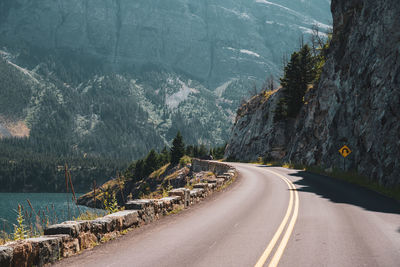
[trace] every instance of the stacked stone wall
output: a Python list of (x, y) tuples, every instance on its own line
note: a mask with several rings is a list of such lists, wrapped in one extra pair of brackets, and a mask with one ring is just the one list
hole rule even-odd
[(168, 196), (160, 199), (139, 199), (128, 201), (125, 205), (125, 210), (110, 214), (103, 217), (92, 220), (76, 221), (68, 221), (50, 226), (44, 230), (44, 236), (11, 242), (3, 246), (0, 246), (0, 267), (29, 266), (41, 266), (73, 255), (79, 253), (83, 250), (91, 248), (101, 243), (116, 237), (128, 229), (141, 226), (152, 222), (164, 216), (181, 210), (199, 202), (237, 177), (237, 173), (235, 169), (226, 164), (215, 162), (202, 161), (203, 160), (193, 160), (193, 171), (197, 172), (206, 171), (216, 173), (216, 178), (203, 181), (194, 185), (193, 189), (181, 188), (173, 189), (168, 192)]

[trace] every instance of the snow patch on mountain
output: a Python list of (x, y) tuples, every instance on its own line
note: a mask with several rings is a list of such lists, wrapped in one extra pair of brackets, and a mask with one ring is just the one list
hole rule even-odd
[(231, 9), (220, 6), (218, 7), (225, 11), (231, 13), (235, 15), (239, 18), (242, 19), (250, 19), (252, 18), (248, 15), (250, 14), (240, 12), (236, 10)]
[(329, 25), (323, 23), (312, 18), (308, 16), (306, 16), (298, 12), (283, 5), (275, 3), (270, 1), (264, 0), (255, 0), (256, 3), (258, 3), (276, 7), (282, 9), (286, 11), (290, 14), (295, 16), (301, 19), (305, 24), (314, 25), (318, 26), (318, 28), (325, 30), (330, 30), (332, 27)]
[(241, 53), (257, 57), (260, 57), (260, 55), (252, 51), (244, 49), (240, 49), (240, 51)]

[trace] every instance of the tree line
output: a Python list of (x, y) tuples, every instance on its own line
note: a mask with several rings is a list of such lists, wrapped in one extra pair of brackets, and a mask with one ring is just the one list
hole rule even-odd
[(223, 159), (226, 145), (214, 148), (207, 149), (205, 145), (185, 145), (183, 138), (179, 130), (172, 142), (172, 146), (169, 150), (166, 146), (158, 153), (153, 149), (143, 158), (133, 162), (127, 168), (124, 173), (125, 178), (129, 180), (138, 181), (148, 176), (156, 170), (167, 164), (171, 165), (168, 167), (174, 167), (181, 163), (184, 156), (187, 156), (192, 158), (211, 159)]
[[(35, 149), (35, 147), (28, 138), (9, 138), (0, 140), (0, 192), (66, 192), (65, 186), (64, 167), (67, 164), (71, 173), (76, 192), (84, 192), (90, 189), (94, 179), (100, 184), (116, 175), (118, 171), (124, 170), (128, 165), (127, 161), (111, 158), (86, 156), (70, 154), (60, 154), (47, 150)], [(59, 147), (56, 144), (55, 148)]]

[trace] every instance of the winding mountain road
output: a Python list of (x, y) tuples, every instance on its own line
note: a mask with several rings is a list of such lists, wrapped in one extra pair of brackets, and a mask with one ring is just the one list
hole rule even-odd
[(126, 235), (78, 255), (58, 262), (55, 266), (249, 266), (400, 266), (400, 204), (368, 190), (337, 180), (300, 171), (238, 163), (232, 163), (239, 172), (239, 178), (226, 192), (214, 194), (207, 200), (184, 211), (177, 215), (168, 216), (152, 224), (133, 230)]

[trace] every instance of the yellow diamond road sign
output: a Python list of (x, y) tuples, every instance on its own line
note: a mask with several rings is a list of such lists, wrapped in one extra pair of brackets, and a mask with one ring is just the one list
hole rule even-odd
[(348, 148), (345, 144), (339, 151), (340, 154), (345, 158), (352, 152), (349, 147)]

